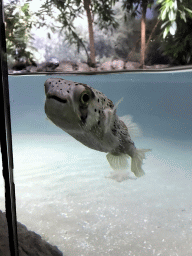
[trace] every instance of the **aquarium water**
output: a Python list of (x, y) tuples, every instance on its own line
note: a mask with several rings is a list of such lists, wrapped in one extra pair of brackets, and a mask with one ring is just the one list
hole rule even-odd
[[(116, 104), (123, 96), (123, 100), (118, 106), (117, 112), (118, 116), (131, 115), (143, 132), (143, 136), (133, 139), (137, 148), (148, 148), (153, 150), (147, 153), (143, 166), (146, 175), (137, 179), (130, 173), (130, 179), (120, 182), (108, 178), (111, 170), (105, 154), (91, 149), (83, 145), (57, 127), (47, 119), (44, 110), (44, 82), (49, 76), (42, 75), (32, 76), (10, 76), (9, 81), (14, 163), (14, 177), (16, 193), (17, 219), (29, 229), (39, 234), (47, 241), (56, 246), (67, 256), (94, 256), (99, 255), (120, 256), (188, 256), (192, 255), (192, 71), (187, 71), (178, 72), (113, 74), (85, 76), (59, 75), (55, 76), (78, 82), (85, 83), (102, 92)], [(2, 175), (0, 181), (0, 209), (5, 211), (4, 194), (4, 183)]]

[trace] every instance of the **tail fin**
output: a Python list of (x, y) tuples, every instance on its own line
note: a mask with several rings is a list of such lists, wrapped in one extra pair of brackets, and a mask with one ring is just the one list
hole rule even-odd
[(151, 149), (136, 149), (136, 152), (135, 152), (133, 157), (131, 161), (131, 171), (134, 173), (136, 177), (140, 177), (144, 175), (145, 174), (142, 168), (143, 160), (144, 158), (145, 160), (145, 153), (149, 151), (151, 151)]

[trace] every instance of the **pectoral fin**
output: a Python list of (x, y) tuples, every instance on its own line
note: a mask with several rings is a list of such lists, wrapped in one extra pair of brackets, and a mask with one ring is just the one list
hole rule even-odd
[(126, 154), (114, 155), (110, 153), (109, 152), (106, 156), (109, 163), (112, 169), (117, 171), (118, 170), (123, 171), (121, 170), (126, 170), (128, 167), (128, 162), (127, 160), (129, 156)]
[(118, 182), (121, 182), (130, 179), (136, 179), (135, 177), (131, 177), (130, 173), (127, 171), (128, 167), (128, 157), (130, 157), (126, 154), (114, 155), (110, 153), (108, 153), (106, 157), (111, 167), (111, 168), (115, 171), (110, 173), (110, 176), (106, 177), (115, 180)]

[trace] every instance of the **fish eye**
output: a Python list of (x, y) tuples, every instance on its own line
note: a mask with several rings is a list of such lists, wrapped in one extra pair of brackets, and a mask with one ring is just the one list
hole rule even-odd
[(89, 100), (90, 100), (90, 96), (88, 92), (83, 92), (80, 97), (80, 103), (83, 105), (87, 105)]
[(82, 99), (84, 102), (88, 102), (89, 100), (89, 95), (88, 94), (84, 94), (82, 97)]

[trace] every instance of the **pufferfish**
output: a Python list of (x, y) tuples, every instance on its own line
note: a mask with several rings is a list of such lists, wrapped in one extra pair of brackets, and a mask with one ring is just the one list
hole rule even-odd
[(86, 84), (70, 81), (60, 78), (48, 78), (44, 84), (46, 97), (45, 106), (45, 112), (49, 120), (50, 120), (57, 126), (66, 132), (74, 138), (89, 148), (99, 151), (107, 153), (106, 157), (111, 167), (115, 171), (111, 174), (111, 178), (121, 181), (130, 178), (126, 171), (128, 164), (128, 158), (131, 157), (131, 170), (137, 178), (144, 175), (144, 172), (142, 168), (143, 159), (145, 159), (145, 153), (151, 150), (147, 149), (137, 149), (131, 137), (139, 135), (140, 130), (136, 124), (132, 122), (131, 117), (127, 116), (120, 118), (116, 113), (117, 107), (120, 101), (116, 105), (101, 92)]

